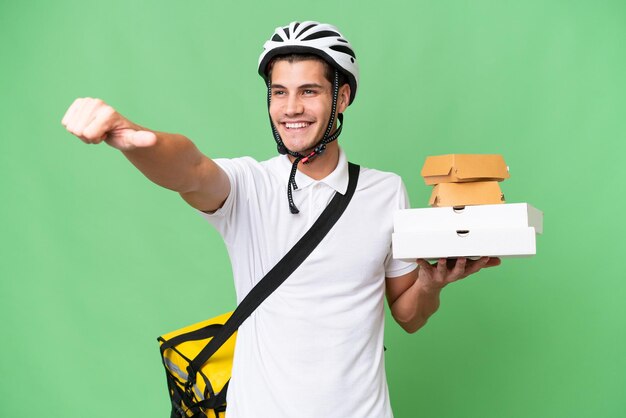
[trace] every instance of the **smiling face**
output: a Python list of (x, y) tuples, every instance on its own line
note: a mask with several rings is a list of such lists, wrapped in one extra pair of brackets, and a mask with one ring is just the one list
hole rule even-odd
[[(325, 67), (323, 63), (317, 60), (308, 60), (291, 62), (284, 60), (278, 60), (273, 65), (271, 73), (271, 99), (269, 112), (272, 120), (279, 133), (284, 144), (289, 150), (303, 154), (308, 154), (322, 138), (327, 128), (332, 108), (332, 84), (325, 76)], [(350, 91), (348, 83), (340, 87), (336, 113), (343, 113), (348, 103)]]

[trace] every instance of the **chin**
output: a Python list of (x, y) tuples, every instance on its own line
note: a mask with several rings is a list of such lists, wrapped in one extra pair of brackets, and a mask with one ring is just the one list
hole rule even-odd
[(284, 144), (290, 151), (305, 154), (309, 151), (312, 150), (317, 143), (317, 141), (313, 140), (299, 140), (293, 141), (287, 138), (288, 136), (281, 134), (281, 138)]

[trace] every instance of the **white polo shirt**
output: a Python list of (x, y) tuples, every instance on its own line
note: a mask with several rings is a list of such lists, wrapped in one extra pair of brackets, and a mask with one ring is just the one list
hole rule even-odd
[[(409, 207), (406, 192), (399, 175), (361, 168), (357, 189), (345, 212), (325, 238), (303, 263), (241, 326), (238, 334), (232, 376), (227, 398), (227, 418), (331, 418), (392, 417), (384, 367), (383, 342), (385, 277), (397, 277), (412, 271), (417, 265), (391, 259), (392, 214), (395, 210)], [(231, 192), (222, 208), (213, 214), (201, 213), (223, 235), (231, 260), (238, 303), (250, 290), (292, 247), (317, 218), (336, 192), (345, 193), (348, 182), (348, 163), (341, 149), (338, 167), (323, 180), (316, 181), (298, 171), (296, 177), (298, 188), (292, 194), (300, 214), (290, 214), (286, 193), (291, 163), (284, 155), (260, 163), (248, 157), (216, 160), (230, 178)]]

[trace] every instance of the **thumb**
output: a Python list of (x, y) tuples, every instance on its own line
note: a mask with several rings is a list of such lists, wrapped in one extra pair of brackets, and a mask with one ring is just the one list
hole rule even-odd
[(157, 140), (156, 134), (154, 132), (146, 131), (135, 131), (128, 134), (126, 139), (129, 145), (140, 148), (154, 146)]
[(146, 130), (124, 129), (118, 129), (120, 130), (115, 130), (109, 133), (108, 137), (106, 138), (106, 142), (113, 147), (123, 151), (127, 151), (138, 148), (146, 148), (155, 145), (157, 141), (157, 137), (155, 133)]

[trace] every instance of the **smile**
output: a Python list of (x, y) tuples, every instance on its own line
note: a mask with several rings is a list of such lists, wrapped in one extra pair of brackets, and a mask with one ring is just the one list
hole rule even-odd
[(307, 127), (310, 126), (311, 123), (307, 122), (294, 122), (292, 123), (284, 123), (284, 126), (288, 129), (302, 129)]

